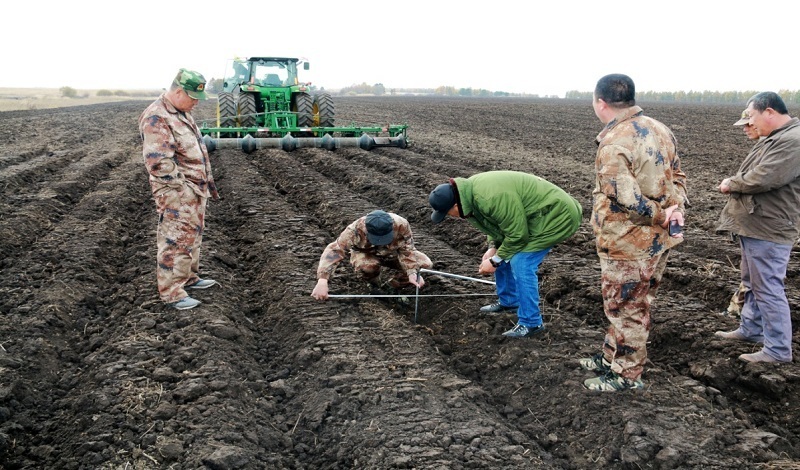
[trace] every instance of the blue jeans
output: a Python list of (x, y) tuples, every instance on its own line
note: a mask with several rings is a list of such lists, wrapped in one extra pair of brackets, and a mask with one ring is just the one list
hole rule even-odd
[(750, 290), (745, 294), (745, 301), (741, 311), (740, 332), (749, 339), (756, 340), (763, 338), (764, 352), (775, 359), (785, 361), (792, 361), (792, 330), (790, 309), (786, 295), (784, 283), (792, 246), (741, 236), (739, 238), (742, 252), (741, 267), (742, 284)]
[(548, 248), (540, 251), (515, 253), (509, 262), (502, 262), (495, 272), (496, 288), (500, 304), (507, 307), (518, 307), (518, 323), (527, 327), (539, 327), (543, 322), (539, 305), (540, 301), (537, 269), (551, 249)]

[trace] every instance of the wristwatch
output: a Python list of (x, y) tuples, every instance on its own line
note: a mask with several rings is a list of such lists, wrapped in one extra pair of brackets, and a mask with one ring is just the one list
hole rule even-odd
[(499, 257), (496, 255), (492, 257), (489, 260), (492, 266), (496, 268), (499, 267), (503, 260)]

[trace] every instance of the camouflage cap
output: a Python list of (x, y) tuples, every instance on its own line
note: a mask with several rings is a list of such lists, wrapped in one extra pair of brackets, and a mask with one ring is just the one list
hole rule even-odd
[(206, 81), (202, 74), (182, 68), (181, 68), (175, 78), (174, 82), (181, 87), (192, 98), (200, 100), (206, 100), (208, 97), (205, 91)]
[(734, 126), (739, 126), (748, 124), (749, 122), (750, 117), (746, 109), (741, 113), (741, 117), (736, 123), (735, 121)]

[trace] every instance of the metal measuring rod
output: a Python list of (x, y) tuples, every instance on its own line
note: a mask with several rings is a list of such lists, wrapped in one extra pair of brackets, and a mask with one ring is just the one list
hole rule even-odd
[[(419, 294), (419, 287), (416, 287), (415, 300), (415, 306), (414, 323), (417, 324), (419, 299), (421, 297), (453, 297), (480, 296), (495, 295), (495, 293), (481, 293), (459, 294)], [(421, 272), (439, 275), (452, 278), (471, 281), (488, 284), (495, 285), (496, 283), (492, 281), (449, 273), (421, 268), (417, 274), (418, 279)], [(407, 298), (409, 295), (397, 294), (331, 294), (327, 298)]]

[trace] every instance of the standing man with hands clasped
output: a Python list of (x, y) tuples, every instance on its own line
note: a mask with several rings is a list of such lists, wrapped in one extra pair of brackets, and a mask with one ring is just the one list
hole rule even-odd
[(739, 359), (749, 362), (791, 362), (793, 357), (791, 316), (784, 282), (792, 247), (800, 234), (800, 119), (790, 116), (783, 100), (775, 92), (761, 92), (750, 98), (747, 105), (748, 121), (763, 138), (753, 147), (735, 175), (724, 179), (719, 186), (719, 191), (730, 196), (722, 212), (718, 229), (737, 234), (741, 249), (741, 280), (747, 290), (738, 328), (730, 332), (717, 331), (715, 335), (724, 339), (763, 344), (763, 349), (754, 353), (740, 355)]
[(199, 278), (199, 262), (207, 201), (209, 197), (219, 198), (212, 174), (208, 152), (198, 128), (190, 113), (199, 100), (208, 99), (205, 90), (206, 81), (200, 73), (181, 68), (167, 92), (146, 108), (139, 118), (139, 128), (143, 143), (143, 155), (159, 218), (157, 233), (157, 279), (160, 298), (171, 307), (181, 310), (190, 309), (201, 303), (187, 294), (185, 288), (206, 289), (216, 284), (215, 280)]
[[(741, 282), (732, 296), (728, 306), (722, 315), (739, 316), (742, 308), (747, 290), (742, 282)], [(750, 122), (748, 111), (745, 109), (741, 114), (740, 119), (734, 123), (734, 126), (742, 126), (743, 132), (750, 140), (757, 140), (761, 138), (758, 133), (758, 131)], [(736, 237), (732, 234), (730, 234), (733, 240)]]
[(605, 126), (596, 139), (598, 146), (595, 163), (596, 186), (593, 192), (593, 210), (591, 219), (601, 268), (601, 288), (605, 314), (609, 323), (601, 353), (579, 360), (582, 368), (603, 374), (584, 381), (584, 386), (591, 390), (611, 391), (644, 388), (641, 376), (647, 356), (647, 342), (651, 325), (650, 308), (665, 269), (670, 249), (682, 241), (682, 234), (677, 231), (670, 233), (670, 228), (682, 227), (684, 207), (688, 204), (685, 175), (681, 170), (675, 137), (667, 126), (643, 114), (643, 109), (635, 105), (635, 87), (631, 78), (621, 73), (603, 76), (596, 84), (593, 100), (593, 108), (596, 115)]
[(440, 223), (447, 216), (465, 218), (476, 228), (487, 235), (489, 247), (483, 256), (479, 269), (480, 274), (495, 274), (498, 303), (481, 308), (485, 313), (499, 313), (505, 311), (516, 311), (518, 320), (513, 328), (502, 334), (507, 337), (532, 337), (545, 331), (540, 305), (538, 278), (538, 268), (553, 246), (572, 236), (580, 226), (582, 215), (582, 206), (561, 188), (535, 175), (512, 171), (490, 171), (465, 178), (455, 178), (436, 187), (429, 195), (429, 203), (434, 210), (431, 217), (433, 223)]

